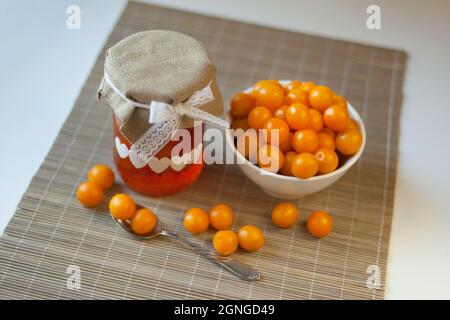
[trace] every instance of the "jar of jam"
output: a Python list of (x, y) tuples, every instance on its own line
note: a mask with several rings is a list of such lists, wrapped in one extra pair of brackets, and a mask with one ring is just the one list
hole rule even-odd
[[(132, 189), (140, 193), (151, 196), (167, 196), (182, 191), (197, 180), (203, 168), (203, 133), (205, 121), (225, 128), (229, 125), (218, 117), (223, 111), (221, 96), (215, 78), (216, 69), (204, 47), (196, 40), (184, 34), (172, 31), (158, 30), (151, 30), (130, 35), (107, 50), (104, 69), (104, 75), (97, 94), (98, 99), (103, 97), (113, 110), (114, 161), (123, 181)], [(178, 140), (173, 140), (179, 130), (187, 130), (190, 138), (190, 148), (178, 147)], [(186, 135), (182, 135), (184, 144)]]

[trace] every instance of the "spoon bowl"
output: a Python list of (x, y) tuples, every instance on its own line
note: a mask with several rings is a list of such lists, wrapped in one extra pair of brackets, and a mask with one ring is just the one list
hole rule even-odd
[(111, 215), (113, 218), (122, 228), (130, 233), (136, 237), (146, 240), (150, 239), (155, 238), (161, 234), (163, 230), (162, 229), (162, 225), (159, 219), (158, 218), (157, 223), (153, 230), (146, 234), (139, 234), (132, 230), (131, 226), (131, 222), (128, 220), (124, 220), (118, 219), (115, 217)]

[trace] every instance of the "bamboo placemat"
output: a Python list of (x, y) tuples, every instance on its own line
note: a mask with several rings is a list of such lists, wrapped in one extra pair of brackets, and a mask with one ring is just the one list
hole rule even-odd
[[(216, 165), (207, 167), (198, 182), (186, 191), (175, 196), (157, 199), (134, 195), (139, 202), (155, 210), (167, 228), (186, 234), (180, 223), (185, 208), (196, 206), (207, 208), (219, 201), (231, 204), (237, 212), (236, 227), (249, 223), (261, 226), (266, 236), (266, 246), (258, 253), (237, 252), (234, 257), (258, 268), (265, 275), (263, 280), (251, 283), (242, 281), (167, 239), (161, 238), (146, 242), (141, 242), (127, 235), (113, 222), (104, 206), (95, 213), (81, 207), (74, 196), (77, 185), (86, 178), (87, 170), (95, 163), (112, 163), (112, 138), (110, 108), (96, 102), (95, 93), (102, 76), (105, 49), (102, 52), (53, 146), (22, 199), (0, 242), (0, 298), (61, 299), (139, 298), (148, 299), (198, 298), (289, 299), (383, 299), (394, 194), (399, 120), (406, 55), (402, 52), (268, 28), (131, 2), (105, 45), (106, 49), (132, 32), (157, 28), (183, 31), (202, 41), (209, 50), (218, 68), (218, 80), (225, 100), (257, 80), (269, 78), (310, 80), (329, 85), (348, 98), (361, 114), (367, 127), (368, 141), (363, 157), (343, 178), (325, 191), (309, 196), (298, 202), (301, 209), (301, 222), (291, 229), (281, 230), (270, 224), (269, 213), (276, 201), (262, 192), (233, 165)], [(309, 211), (327, 209), (334, 215), (334, 230), (330, 236), (319, 241), (308, 235), (304, 223)], [(81, 274), (81, 289), (71, 291), (66, 285), (70, 265), (79, 266)], [(378, 289), (367, 288), (369, 266), (379, 266), (382, 286)], [(193, 239), (206, 246), (210, 246), (212, 231)], [(124, 187), (119, 186), (107, 193), (107, 198)]]

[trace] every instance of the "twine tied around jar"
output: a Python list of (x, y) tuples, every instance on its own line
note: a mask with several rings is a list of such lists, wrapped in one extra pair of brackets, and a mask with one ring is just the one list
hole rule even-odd
[(142, 136), (135, 141), (131, 147), (143, 161), (148, 162), (152, 156), (156, 155), (171, 139), (176, 130), (180, 127), (182, 117), (186, 116), (194, 120), (199, 120), (204, 121), (213, 126), (226, 129), (230, 128), (230, 124), (224, 120), (198, 108), (216, 99), (211, 89), (211, 82), (204, 88), (193, 93), (186, 101), (179, 103), (174, 106), (168, 103), (157, 101), (152, 101), (147, 105), (130, 99), (119, 90), (114, 84), (106, 71), (103, 76), (107, 84), (112, 88), (115, 93), (130, 104), (149, 110), (149, 123), (151, 126)]

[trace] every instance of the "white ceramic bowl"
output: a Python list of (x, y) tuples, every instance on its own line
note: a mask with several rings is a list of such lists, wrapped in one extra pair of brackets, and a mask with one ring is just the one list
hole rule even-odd
[[(238, 160), (238, 165), (245, 175), (261, 188), (266, 193), (277, 198), (288, 199), (298, 199), (326, 188), (332, 184), (345, 174), (353, 164), (355, 164), (360, 157), (364, 149), (366, 141), (366, 133), (364, 125), (361, 118), (352, 105), (348, 102), (348, 108), (351, 118), (357, 122), (362, 134), (362, 144), (358, 152), (352, 156), (338, 169), (330, 173), (313, 177), (306, 179), (302, 179), (269, 172), (250, 162), (236, 149), (233, 136), (227, 129), (226, 134), (226, 141), (227, 145), (233, 152)], [(226, 120), (231, 122), (232, 118), (230, 113), (226, 113)], [(287, 84), (291, 80), (281, 80), (280, 84)], [(243, 92), (249, 92), (252, 88), (248, 88)]]

